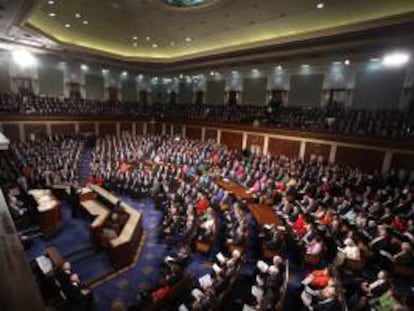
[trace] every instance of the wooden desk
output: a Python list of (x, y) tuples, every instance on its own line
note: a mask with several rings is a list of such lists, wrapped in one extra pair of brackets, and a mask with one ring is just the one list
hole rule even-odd
[(253, 197), (252, 193), (249, 193), (247, 189), (233, 181), (229, 180), (229, 181), (222, 179), (218, 179), (214, 182), (218, 185), (225, 190), (237, 197), (239, 200), (246, 201), (246, 203), (250, 203), (253, 201)]
[(37, 210), (39, 214), (39, 222), (40, 228), (43, 233), (50, 233), (54, 231), (59, 229), (62, 225), (61, 204), (52, 193), (51, 190), (45, 189), (34, 189), (27, 192), (33, 197), (37, 204)]
[(57, 247), (48, 247), (46, 250), (46, 255), (49, 257), (53, 264), (54, 269), (61, 268), (63, 265), (65, 261), (65, 260), (60, 253), (56, 248)]
[(280, 225), (282, 224), (278, 216), (272, 208), (272, 207), (266, 204), (249, 204), (249, 209), (251, 213), (252, 213), (259, 225), (264, 226), (262, 225), (268, 224), (273, 225), (271, 224)]
[[(121, 202), (120, 206), (124, 213), (127, 214), (128, 218), (119, 235), (115, 238), (110, 240), (108, 249), (111, 260), (115, 268), (119, 269), (133, 263), (136, 254), (139, 247), (143, 232), (142, 225), (142, 214), (124, 202)], [(119, 198), (103, 188), (96, 185), (89, 185), (89, 189), (93, 192), (95, 199), (91, 200), (85, 200), (81, 202), (81, 206), (91, 215), (95, 217), (91, 225), (92, 234), (96, 242), (101, 241), (101, 233), (110, 214), (110, 210), (119, 202)]]

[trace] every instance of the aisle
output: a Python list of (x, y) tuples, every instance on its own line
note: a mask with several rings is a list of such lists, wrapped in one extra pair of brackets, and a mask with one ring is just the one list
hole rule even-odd
[(94, 147), (92, 145), (88, 145), (88, 143), (87, 142), (83, 151), (81, 160), (79, 166), (78, 171), (78, 175), (79, 183), (84, 186), (87, 182), (89, 175), (90, 169), (90, 165), (92, 158), (92, 151)]

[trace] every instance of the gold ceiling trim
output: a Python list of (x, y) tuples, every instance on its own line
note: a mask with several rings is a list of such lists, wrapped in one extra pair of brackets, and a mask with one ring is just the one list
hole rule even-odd
[(241, 52), (245, 50), (275, 46), (308, 40), (344, 34), (350, 32), (362, 31), (376, 28), (390, 26), (405, 22), (414, 21), (414, 13), (409, 13), (403, 14), (386, 18), (382, 18), (363, 22), (340, 26), (294, 35), (289, 35), (281, 37), (233, 46), (229, 46), (222, 48), (174, 57), (145, 57), (127, 56), (109, 52), (59, 40), (59, 39), (37, 27), (27, 20), (23, 27), (31, 31), (42, 35), (54, 41), (62, 47), (74, 51), (81, 53), (87, 53), (126, 62), (136, 62), (160, 64), (172, 64), (183, 61), (193, 60), (204, 57), (212, 57), (233, 52)]

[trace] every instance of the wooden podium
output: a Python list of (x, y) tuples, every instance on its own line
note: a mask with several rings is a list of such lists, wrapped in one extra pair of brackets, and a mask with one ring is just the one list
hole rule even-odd
[(46, 189), (34, 189), (29, 191), (29, 194), (33, 197), (37, 204), (37, 209), (39, 217), (39, 225), (41, 230), (44, 234), (48, 234), (52, 233), (61, 228), (62, 224), (61, 206), (61, 202), (57, 200), (50, 190)]

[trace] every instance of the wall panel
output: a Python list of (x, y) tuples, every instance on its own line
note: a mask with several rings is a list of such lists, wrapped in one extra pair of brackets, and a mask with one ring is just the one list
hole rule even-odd
[(38, 67), (39, 90), (39, 94), (41, 95), (64, 96), (64, 75), (62, 70), (55, 67), (49, 64), (41, 64), (43, 65)]
[(404, 80), (404, 70), (367, 70), (362, 72), (358, 72), (356, 78), (356, 86), (354, 91), (353, 102), (352, 104), (354, 108), (367, 109), (373, 110), (380, 109), (394, 109), (398, 108)]
[(73, 123), (67, 123), (63, 124), (51, 124), (51, 128), (52, 134), (71, 134), (75, 133), (75, 124)]
[(267, 80), (264, 76), (263, 78), (247, 78), (243, 79), (243, 94), (242, 98), (243, 102), (243, 105), (252, 105), (256, 106), (261, 105), (265, 105), (266, 101), (266, 90)]
[(217, 130), (213, 129), (206, 129), (205, 134), (205, 138), (206, 142), (208, 140), (212, 140), (217, 141)]
[(123, 101), (127, 101), (136, 102), (138, 97), (137, 92), (137, 88), (136, 81), (133, 79), (129, 79), (122, 81), (121, 87), (122, 99)]
[(200, 128), (192, 127), (188, 127), (187, 125), (186, 130), (186, 137), (190, 139), (199, 140), (201, 140), (202, 134), (202, 129)]
[(302, 75), (292, 75), (290, 84), (289, 101), (289, 106), (304, 107), (319, 107), (321, 102), (322, 90), (324, 75), (322, 74), (304, 74)]
[(79, 132), (84, 133), (95, 133), (95, 127), (94, 123), (80, 123), (79, 126)]
[(47, 134), (46, 125), (45, 123), (31, 123), (27, 124), (24, 124), (25, 136), (27, 140), (30, 136), (30, 134), (34, 134), (37, 136), (44, 136)]
[(225, 82), (224, 80), (209, 80), (211, 81), (207, 81), (206, 102), (207, 105), (223, 105), (224, 103)]
[(243, 134), (234, 132), (230, 132), (222, 131), (221, 136), (221, 143), (225, 145), (230, 149), (242, 149), (242, 146)]
[(300, 143), (299, 141), (295, 141), (277, 138), (272, 138), (272, 136), (269, 140), (268, 152), (272, 155), (284, 155), (290, 157), (299, 157)]
[(247, 149), (251, 149), (252, 147), (256, 148), (256, 147), (260, 148), (261, 151), (263, 151), (264, 143), (264, 136), (258, 135), (248, 134), (247, 139)]
[(176, 125), (178, 124), (174, 125), (174, 130), (173, 128), (174, 134), (175, 135), (182, 135), (182, 126), (180, 125)]
[(328, 161), (330, 152), (331, 146), (327, 144), (320, 144), (309, 142), (306, 143), (305, 156), (305, 161), (309, 161), (312, 155), (315, 155), (317, 157), (322, 156), (325, 163), (326, 162)]
[(414, 155), (406, 154), (399, 154), (397, 153), (393, 155), (391, 166), (392, 169), (404, 169), (410, 171), (414, 170)]
[(86, 99), (95, 100), (103, 100), (104, 98), (104, 81), (103, 77), (99, 76), (90, 75), (86, 75), (85, 78), (85, 94)]
[(360, 149), (356, 148), (339, 146), (337, 149), (335, 162), (342, 165), (346, 165), (358, 167), (362, 170), (366, 172), (372, 172), (376, 170), (380, 171), (382, 163), (384, 154), (385, 153), (381, 151)]
[(116, 124), (114, 123), (99, 123), (99, 135), (116, 135)]
[(16, 124), (8, 123), (3, 123), (2, 126), (3, 132), (6, 137), (11, 141), (16, 141), (20, 140), (19, 129), (19, 127), (17, 123)]
[(121, 135), (123, 132), (127, 132), (132, 133), (132, 123), (128, 122), (122, 122), (120, 123), (120, 127)]

